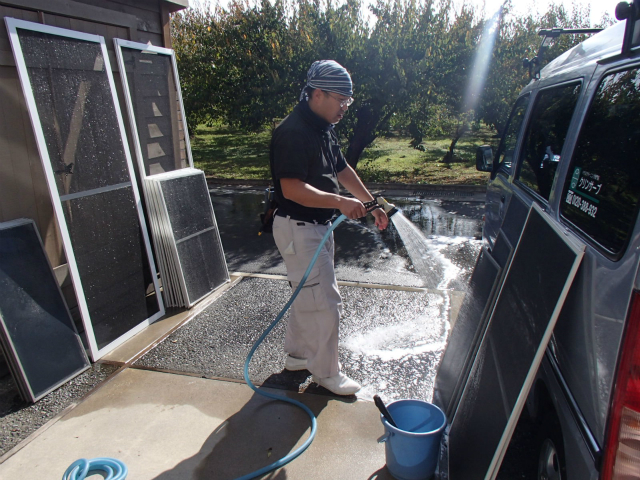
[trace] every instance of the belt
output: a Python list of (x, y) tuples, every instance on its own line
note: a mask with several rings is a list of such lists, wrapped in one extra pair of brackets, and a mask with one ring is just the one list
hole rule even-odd
[(275, 213), (275, 215), (286, 218), (288, 218), (295, 221), (308, 223), (313, 224), (322, 225), (326, 225), (330, 223), (331, 222), (331, 218), (323, 221), (311, 220), (307, 218), (301, 218), (293, 216), (281, 211), (279, 208)]

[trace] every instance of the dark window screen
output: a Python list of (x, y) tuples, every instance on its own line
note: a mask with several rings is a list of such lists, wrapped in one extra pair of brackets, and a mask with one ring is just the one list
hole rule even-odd
[(561, 153), (580, 92), (580, 84), (570, 84), (541, 91), (537, 98), (525, 136), (521, 156), (520, 168), (518, 176), (519, 181), (537, 193), (543, 198), (548, 200), (553, 184), (557, 168), (561, 160)]
[(18, 29), (19, 37), (48, 151), (60, 196), (130, 182), (124, 150), (100, 44), (22, 29)]
[(605, 76), (599, 86), (580, 134), (564, 187), (561, 203), (561, 214), (614, 256), (623, 250), (636, 221), (638, 200), (640, 195), (640, 70), (634, 69)]
[(202, 172), (197, 174), (161, 180), (160, 183), (163, 197), (177, 249), (178, 258), (186, 286), (189, 303), (193, 303), (228, 280), (228, 273), (218, 230), (212, 208), (206, 181)]
[(124, 145), (100, 43), (32, 31), (18, 28), (19, 38), (59, 196), (96, 342), (99, 350), (161, 310), (160, 301), (154, 287)]
[(147, 293), (154, 293), (146, 251), (141, 232), (131, 186), (62, 202), (78, 268), (98, 347), (102, 348), (160, 310), (154, 294), (147, 299)]
[(488, 251), (484, 247), (479, 255), (457, 318), (453, 326), (435, 378), (435, 386), (434, 401), (443, 409), (449, 418), (457, 407), (457, 403), (471, 366), (488, 318), (487, 311), (487, 306), (494, 291), (494, 286), (501, 273), (501, 269)]
[(0, 318), (2, 325), (2, 338), (7, 358), (18, 378), (16, 382), (25, 386), (27, 399), (35, 401), (59, 385), (88, 368), (89, 362), (64, 301), (53, 272), (49, 264), (33, 221), (9, 222), (10, 228), (0, 224)]
[(571, 247), (536, 208), (532, 208), (501, 288), (485, 334), (475, 359), (457, 411), (453, 420), (449, 440), (449, 475), (452, 480), (465, 480), (484, 479), (505, 432), (519, 415), (528, 391), (527, 378), (538, 369), (539, 354), (546, 348), (550, 332), (561, 306), (582, 257), (583, 248)]
[(188, 167), (186, 159), (181, 158), (180, 141), (177, 125), (176, 111), (178, 107), (176, 87), (171, 57), (165, 54), (151, 53), (122, 46), (121, 51), (127, 74), (127, 80), (131, 97), (146, 176)]

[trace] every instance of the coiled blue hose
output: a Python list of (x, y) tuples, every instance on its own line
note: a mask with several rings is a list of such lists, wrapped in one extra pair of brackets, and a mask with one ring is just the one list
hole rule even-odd
[(128, 473), (128, 469), (124, 463), (117, 459), (105, 457), (100, 457), (89, 460), (83, 458), (75, 461), (68, 467), (63, 476), (62, 480), (83, 480), (89, 476), (100, 473), (107, 473), (105, 480), (125, 480)]
[(307, 449), (312, 442), (316, 434), (317, 424), (316, 417), (308, 407), (302, 403), (287, 397), (277, 395), (257, 389), (250, 379), (248, 372), (249, 364), (254, 353), (262, 342), (275, 326), (279, 322), (290, 307), (305, 283), (320, 253), (323, 246), (335, 228), (348, 217), (344, 215), (340, 215), (333, 223), (329, 229), (325, 234), (318, 247), (298, 286), (290, 298), (276, 318), (267, 328), (253, 346), (246, 359), (244, 366), (244, 378), (250, 388), (260, 395), (270, 398), (287, 402), (295, 405), (303, 409), (309, 416), (311, 420), (311, 431), (306, 441), (298, 448), (281, 459), (271, 464), (260, 469), (238, 478), (237, 480), (248, 480), (260, 476), (285, 465), (297, 457)]

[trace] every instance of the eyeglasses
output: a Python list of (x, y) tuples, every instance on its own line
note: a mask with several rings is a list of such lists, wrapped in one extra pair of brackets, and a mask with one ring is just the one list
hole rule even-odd
[(323, 90), (323, 92), (338, 101), (341, 109), (342, 108), (348, 107), (353, 104), (354, 99), (351, 97), (348, 98), (343, 100), (334, 96), (329, 92)]

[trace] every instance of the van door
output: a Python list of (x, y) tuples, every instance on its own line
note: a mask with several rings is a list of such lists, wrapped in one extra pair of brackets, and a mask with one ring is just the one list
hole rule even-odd
[(529, 103), (530, 94), (522, 96), (516, 101), (497, 152), (495, 158), (493, 171), (487, 188), (483, 237), (489, 244), (490, 250), (495, 243), (496, 237), (501, 226), (510, 197), (510, 178), (512, 173), (513, 161), (518, 139)]
[[(603, 442), (617, 359), (625, 321), (640, 258), (640, 225), (637, 218), (640, 207), (640, 67), (637, 61), (622, 68), (605, 64), (599, 67), (589, 89), (594, 92), (577, 140), (558, 199), (560, 218), (569, 231), (588, 243), (582, 268), (568, 297), (554, 333), (554, 353), (564, 380), (575, 402), (597, 440)], [(632, 449), (637, 459), (637, 442)]]

